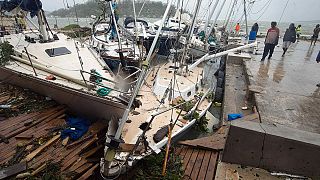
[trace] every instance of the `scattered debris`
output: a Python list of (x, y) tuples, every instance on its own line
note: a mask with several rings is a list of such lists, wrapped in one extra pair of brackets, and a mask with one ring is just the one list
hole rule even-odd
[(243, 115), (239, 113), (240, 114), (228, 114), (228, 121), (230, 121), (238, 119), (243, 117)]
[(200, 138), (192, 140), (188, 140), (177, 142), (182, 145), (200, 148), (214, 150), (220, 150), (224, 149), (224, 147), (226, 140), (227, 132), (227, 128), (224, 126), (222, 127), (212, 135), (207, 137)]
[(280, 176), (284, 177), (282, 176), (287, 177), (294, 178), (305, 179), (309, 179), (306, 177), (302, 176), (294, 175), (283, 173), (278, 173), (275, 172), (271, 173), (271, 175), (276, 176)]
[[(99, 162), (93, 160), (103, 156), (103, 145), (105, 141), (106, 123), (100, 122), (91, 122), (91, 126), (86, 129), (77, 141), (69, 137), (69, 141), (60, 139), (60, 132), (67, 128), (66, 113), (66, 107), (58, 105), (52, 100), (36, 94), (26, 89), (17, 88), (10, 85), (0, 84), (0, 104), (11, 105), (11, 109), (0, 109), (0, 114), (3, 118), (0, 122), (0, 179), (6, 178), (39, 179), (74, 179), (89, 178), (96, 173)], [(75, 131), (77, 127), (71, 127), (75, 130), (71, 130)]]

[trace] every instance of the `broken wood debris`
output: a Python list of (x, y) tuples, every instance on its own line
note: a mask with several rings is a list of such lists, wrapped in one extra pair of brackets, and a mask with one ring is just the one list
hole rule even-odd
[(223, 126), (216, 132), (212, 135), (207, 137), (200, 138), (192, 140), (180, 141), (179, 144), (187, 146), (196, 147), (204, 149), (215, 150), (220, 150), (224, 149), (225, 144), (226, 140), (227, 132), (227, 127), (225, 126)]
[[(39, 100), (46, 100), (42, 96), (34, 95), (27, 90), (8, 86), (12, 92), (3, 92), (3, 86), (0, 84), (0, 104), (8, 104), (12, 103), (12, 108), (0, 110), (0, 179), (14, 178), (41, 177), (59, 176), (65, 179), (89, 179), (97, 170), (100, 163), (94, 160), (103, 156), (103, 147), (105, 141), (104, 136), (107, 130), (106, 123), (100, 122), (93, 122), (89, 128), (88, 132), (76, 141), (63, 141), (60, 137), (60, 131), (67, 127), (65, 117), (66, 107), (57, 105), (56, 103), (43, 103), (42, 106), (32, 107), (28, 103), (33, 102), (34, 105)], [(21, 110), (21, 108), (31, 108), (28, 110)], [(55, 172), (48, 175), (49, 172)], [(28, 96), (32, 94), (32, 97)]]

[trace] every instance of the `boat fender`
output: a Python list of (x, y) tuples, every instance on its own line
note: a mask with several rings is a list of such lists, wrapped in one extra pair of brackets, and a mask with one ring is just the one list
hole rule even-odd
[(154, 134), (153, 139), (156, 143), (160, 142), (164, 137), (168, 135), (169, 129), (168, 125), (167, 125), (165, 126), (164, 126), (160, 129)]
[(49, 80), (56, 80), (56, 77), (50, 74), (51, 75), (46, 76), (46, 78), (44, 79)]

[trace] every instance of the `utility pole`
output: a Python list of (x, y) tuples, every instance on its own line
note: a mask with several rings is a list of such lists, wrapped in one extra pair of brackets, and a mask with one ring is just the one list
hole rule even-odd
[(248, 28), (247, 15), (246, 2), (246, 0), (244, 0), (244, 13), (245, 17), (246, 29), (246, 43), (248, 43), (248, 37), (249, 39), (248, 32)]

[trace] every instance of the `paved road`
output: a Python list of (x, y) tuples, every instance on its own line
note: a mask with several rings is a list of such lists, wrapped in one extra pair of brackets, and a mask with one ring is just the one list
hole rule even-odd
[[(282, 51), (281, 45), (275, 49), (274, 57), (271, 59), (260, 63), (261, 55), (254, 55), (252, 60), (247, 62), (247, 66), (251, 72), (254, 84), (262, 87), (263, 91), (256, 96), (259, 110), (261, 117), (263, 123), (276, 124), (280, 124), (310, 132), (320, 133), (320, 88), (316, 87), (316, 83), (320, 83), (320, 64), (317, 64), (315, 60), (317, 55), (320, 50), (320, 43), (315, 46), (310, 46), (309, 42), (301, 41), (292, 45), (285, 57), (281, 57)], [(263, 49), (263, 43), (260, 43), (258, 53), (262, 53)]]

